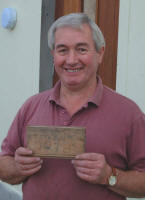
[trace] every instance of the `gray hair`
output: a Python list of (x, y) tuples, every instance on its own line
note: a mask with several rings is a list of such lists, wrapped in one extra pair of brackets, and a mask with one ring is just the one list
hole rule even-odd
[(48, 45), (51, 50), (55, 49), (54, 48), (55, 43), (54, 39), (56, 30), (59, 28), (64, 27), (81, 28), (83, 24), (88, 24), (90, 27), (92, 31), (92, 34), (96, 50), (97, 51), (99, 51), (101, 47), (105, 46), (105, 42), (104, 37), (100, 29), (95, 22), (92, 21), (86, 14), (82, 13), (72, 13), (61, 17), (54, 22), (51, 26), (48, 32)]

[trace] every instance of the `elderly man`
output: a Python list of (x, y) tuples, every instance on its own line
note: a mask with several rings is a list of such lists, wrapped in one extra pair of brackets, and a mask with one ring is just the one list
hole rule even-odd
[[(83, 13), (77, 13), (64, 16), (55, 21), (50, 28), (48, 35), (48, 43), (54, 58), (55, 69), (60, 79), (52, 89), (41, 93), (29, 98), (19, 110), (2, 145), (2, 150), (0, 158), (0, 179), (11, 184), (15, 184), (23, 182), (23, 195), (24, 200), (49, 200), (72, 200), (77, 199), (82, 200), (123, 200), (127, 197), (145, 197), (145, 146), (144, 142), (145, 134), (145, 117), (136, 104), (127, 98), (120, 95), (103, 85), (100, 77), (97, 76), (98, 67), (103, 58), (105, 47), (105, 42), (102, 34), (97, 25), (93, 22)], [(27, 149), (26, 142), (26, 127), (29, 125), (48, 125), (86, 127), (86, 152), (80, 155), (77, 155), (75, 159), (71, 161), (68, 159), (58, 159), (33, 157), (31, 150)]]

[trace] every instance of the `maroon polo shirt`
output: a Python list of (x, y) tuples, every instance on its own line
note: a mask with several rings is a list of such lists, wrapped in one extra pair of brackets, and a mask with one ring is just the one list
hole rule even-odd
[[(101, 79), (99, 79), (95, 92), (92, 98), (88, 99), (88, 102), (72, 116), (69, 115), (65, 108), (60, 105), (59, 97), (60, 83), (59, 81), (54, 88), (36, 95), (28, 99), (20, 109), (10, 128), (7, 136), (2, 145), (2, 155), (14, 155), (16, 149), (21, 146), (26, 146), (26, 126), (31, 125), (44, 125), (71, 126), (86, 127), (86, 152), (97, 152), (105, 155), (107, 161), (110, 165), (123, 170), (134, 170), (145, 171), (145, 119), (144, 115), (135, 103), (103, 85)], [(85, 200), (122, 200), (126, 198), (111, 191), (105, 186), (89, 183), (78, 178), (72, 165), (69, 159), (63, 159), (45, 158), (42, 167), (39, 172), (29, 177), (27, 181), (23, 185), (24, 200)]]

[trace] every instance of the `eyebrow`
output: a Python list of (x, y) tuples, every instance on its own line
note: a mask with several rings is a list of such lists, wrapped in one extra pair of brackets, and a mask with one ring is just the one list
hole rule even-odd
[(79, 43), (78, 42), (77, 47), (82, 46), (90, 47), (89, 46), (89, 44), (87, 43)]
[(57, 48), (55, 49), (66, 47), (66, 45), (62, 44), (58, 44), (58, 46), (57, 44), (55, 48)]
[[(77, 42), (76, 47), (83, 46), (89, 47), (89, 44), (87, 43), (80, 42), (82, 43), (78, 43)], [(67, 45), (63, 44), (57, 44), (59, 45), (56, 45), (55, 49), (56, 47), (56, 49), (61, 48), (67, 47)]]

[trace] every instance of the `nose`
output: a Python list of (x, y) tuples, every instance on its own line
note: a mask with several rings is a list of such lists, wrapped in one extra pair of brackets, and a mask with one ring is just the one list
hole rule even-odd
[(74, 65), (78, 62), (78, 58), (76, 52), (74, 50), (70, 50), (67, 55), (66, 59), (66, 63), (70, 65)]

